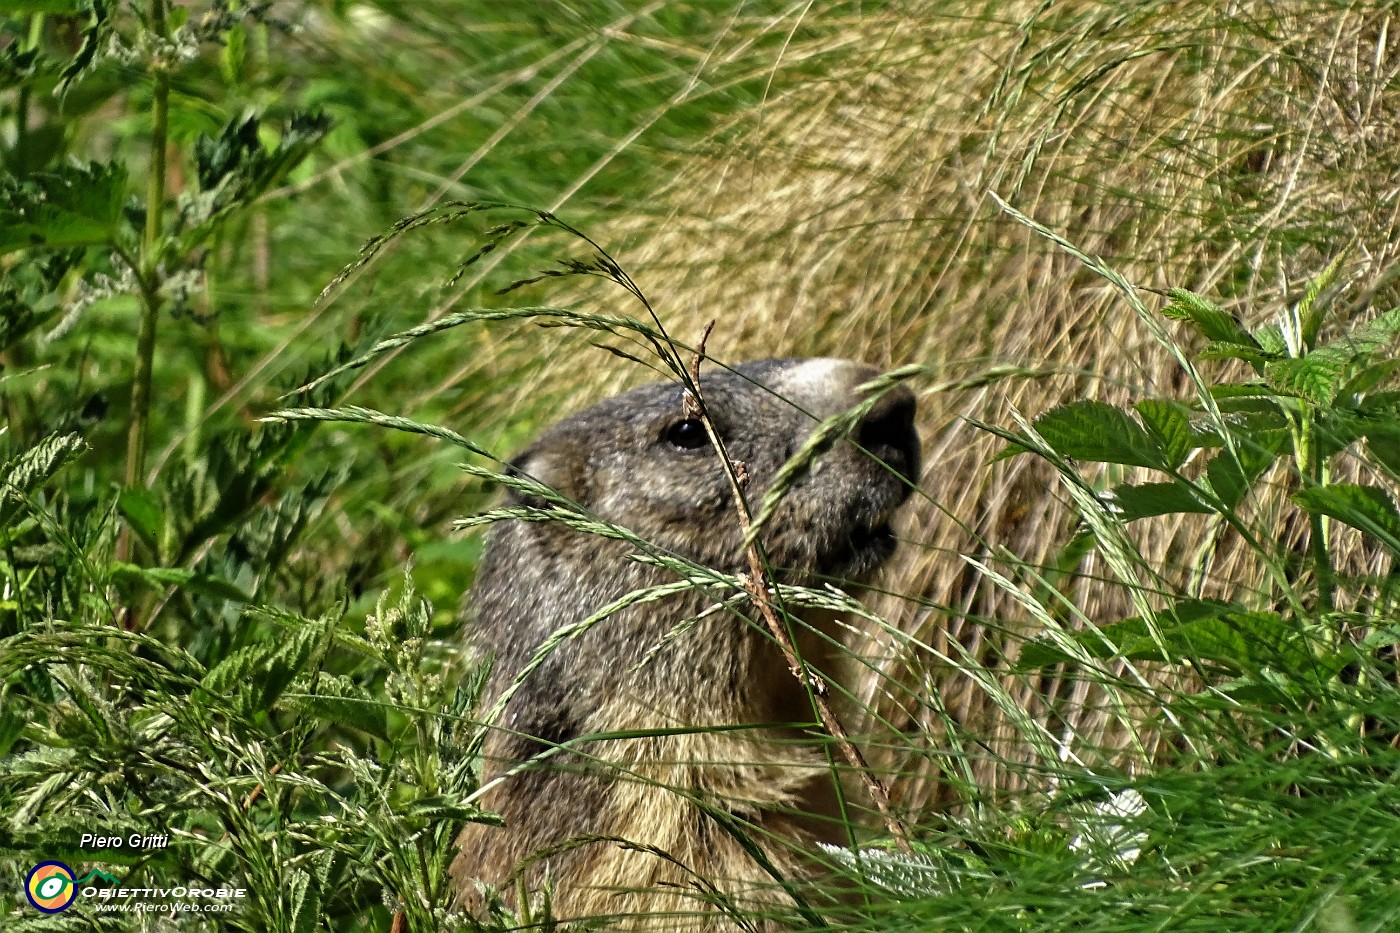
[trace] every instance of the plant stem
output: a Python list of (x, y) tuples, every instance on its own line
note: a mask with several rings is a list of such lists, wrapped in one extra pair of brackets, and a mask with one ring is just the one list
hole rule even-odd
[[(1329, 613), (1334, 607), (1334, 578), (1327, 538), (1327, 527), (1325, 517), (1309, 509), (1309, 553), (1318, 590), (1318, 610)], [(1300, 472), (1306, 484), (1314, 486), (1326, 485), (1327, 473), (1325, 466), (1316, 455), (1313, 417), (1304, 413), (1297, 441)]]
[[(793, 676), (804, 687), (824, 727), (861, 781), (880, 813), (888, 832), (903, 853), (913, 854), (908, 831), (894, 814), (888, 790), (851, 739), (829, 701), (829, 688), (824, 679), (803, 661), (790, 632), (768, 595), (770, 582), (773, 594), (778, 592), (776, 582), (771, 580), (755, 539), (745, 550), (750, 572), (744, 582), (751, 600), (779, 647)], [(747, 477), (746, 468), (731, 459), (705, 407), (700, 391), (699, 368), (714, 321), (709, 321), (694, 354), (689, 372), (692, 395), (687, 395), (687, 409), (692, 404), (719, 456), (733, 493), (742, 538), (748, 538), (752, 520), (743, 492)]]
[[(19, 88), (16, 109), (16, 143), (13, 151), (20, 156), (20, 173), (28, 173), (41, 167), (37, 162), (33, 163), (23, 155), (27, 152), (26, 140), (32, 90), (29, 84), (25, 83)], [(42, 40), (45, 14), (41, 12), (32, 14), (28, 36), (22, 47), (26, 51), (32, 51), (38, 48)]]
[[(145, 465), (156, 329), (162, 302), (159, 293), (159, 257), (163, 231), (169, 91), (169, 73), (165, 62), (157, 60), (153, 65), (154, 91), (152, 107), (152, 138), (146, 202), (146, 220), (138, 274), (142, 281), (143, 308), (139, 324), (132, 390), (125, 482), (128, 487), (141, 486)], [(162, 40), (166, 38), (166, 0), (151, 0), (151, 30)]]

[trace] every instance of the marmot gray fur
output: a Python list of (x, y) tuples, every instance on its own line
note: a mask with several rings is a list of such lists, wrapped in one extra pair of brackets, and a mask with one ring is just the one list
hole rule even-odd
[[(624, 916), (608, 928), (729, 929), (717, 901), (749, 907), (792, 902), (734, 833), (742, 829), (784, 877), (799, 877), (810, 868), (801, 852), (815, 840), (841, 841), (830, 770), (813, 735), (811, 702), (751, 606), (715, 612), (716, 593), (693, 589), (623, 609), (558, 647), (514, 694), (485, 745), (487, 782), (541, 753), (555, 751), (494, 787), (481, 801), (504, 818), (504, 828), (472, 823), (461, 833), (452, 872), (462, 903), (475, 906), (479, 881), (511, 890), (518, 871), (531, 892), (551, 878), (555, 917)], [(661, 550), (728, 573), (747, 571), (730, 484), (701, 424), (688, 417), (680, 384), (654, 384), (611, 398), (556, 425), (514, 461), (513, 468), (551, 487), (593, 516), (628, 529)], [(917, 479), (919, 455), (913, 394), (901, 387), (885, 395), (848, 437), (821, 455), (785, 498), (761, 539), (782, 583), (866, 582), (895, 549), (889, 522)], [(468, 606), (470, 634), (481, 654), (495, 658), (487, 699), (500, 696), (550, 635), (635, 591), (676, 580), (674, 573), (633, 559), (636, 546), (568, 528), (559, 522), (510, 519), (493, 526)], [(731, 458), (747, 467), (747, 498), (755, 509), (783, 463), (800, 449), (820, 419), (855, 408), (876, 369), (838, 359), (785, 359), (754, 362), (701, 376), (704, 404)], [(809, 616), (796, 638), (800, 651), (819, 669), (831, 669), (833, 621)]]

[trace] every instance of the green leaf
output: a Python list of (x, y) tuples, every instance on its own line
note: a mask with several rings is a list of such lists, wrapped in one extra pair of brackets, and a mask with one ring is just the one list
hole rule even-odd
[(1034, 420), (1034, 427), (1056, 453), (1066, 458), (1163, 469), (1169, 462), (1160, 445), (1129, 413), (1108, 404), (1092, 400), (1083, 400), (1054, 408)]
[(114, 562), (109, 569), (110, 577), (114, 582), (133, 582), (142, 584), (157, 590), (172, 586), (183, 588), (203, 595), (239, 603), (251, 603), (251, 596), (229, 581), (183, 568), (161, 567), (143, 567), (123, 562)]
[(152, 491), (144, 487), (123, 489), (118, 498), (118, 506), (129, 525), (142, 541), (153, 553), (158, 554), (165, 521), (159, 502)]
[(6, 14), (47, 13), (72, 15), (81, 12), (88, 5), (82, 0), (5, 0), (0, 6)]
[(1274, 357), (1282, 358), (1288, 355), (1288, 345), (1280, 327), (1275, 324), (1268, 324), (1260, 328), (1253, 333), (1253, 339), (1257, 342), (1264, 352)]
[(1348, 356), (1369, 355), (1393, 345), (1397, 336), (1400, 336), (1400, 307), (1381, 314), (1366, 323), (1339, 337), (1318, 351), (1329, 350)]
[(116, 0), (84, 0), (82, 6), (89, 11), (89, 21), (82, 34), (82, 41), (78, 51), (60, 73), (61, 80), (58, 90), (59, 97), (65, 96), (73, 81), (92, 65), (100, 48), (106, 41), (112, 30), (111, 20), (115, 12)]
[(235, 24), (227, 32), (224, 37), (224, 45), (220, 58), (221, 69), (226, 82), (231, 85), (236, 84), (241, 77), (246, 54), (246, 45), (247, 33), (245, 27), (241, 24)]
[[(1275, 433), (1289, 431), (1289, 422), (1282, 405), (1296, 405), (1290, 398), (1280, 395), (1263, 383), (1225, 383), (1208, 387), (1219, 411), (1232, 417), (1226, 419), (1231, 435), (1239, 439), (1249, 440), (1257, 432), (1271, 439)], [(1215, 429), (1207, 425), (1199, 425), (1194, 427), (1198, 432), (1197, 446), (1221, 446), (1224, 440)], [(1281, 447), (1271, 442), (1271, 446)]]
[(1265, 365), (1264, 375), (1270, 386), (1279, 392), (1304, 398), (1323, 406), (1331, 404), (1348, 375), (1347, 360), (1339, 358), (1337, 354), (1319, 350), (1302, 357), (1277, 360)]
[(0, 254), (28, 247), (62, 249), (105, 244), (114, 241), (124, 222), (122, 209), (125, 197), (126, 173), (121, 165), (92, 163), (85, 167), (65, 165), (54, 172), (34, 175), (21, 180), (12, 177), (0, 178)]
[[(1246, 610), (1234, 604), (1210, 600), (1184, 600), (1154, 616), (1160, 642), (1140, 616), (1105, 625), (1095, 631), (1074, 632), (1073, 639), (1086, 656), (1100, 659), (1117, 658), (1175, 663), (1206, 663), (1237, 675), (1268, 666), (1289, 672), (1312, 666), (1313, 657), (1297, 626), (1277, 614)], [(1075, 655), (1046, 637), (1024, 644), (1017, 664), (1025, 670), (1075, 660)]]
[(376, 698), (349, 677), (322, 672), (316, 679), (315, 693), (294, 696), (289, 694), (289, 699), (303, 712), (327, 722), (351, 727), (379, 739), (390, 740), (387, 712), (382, 698)]
[(16, 702), (11, 696), (4, 705), (0, 707), (0, 758), (8, 755), (9, 751), (21, 734), (27, 722), (26, 718), (18, 714), (21, 704)]
[(505, 825), (498, 815), (471, 804), (462, 804), (457, 800), (443, 795), (429, 795), (418, 799), (396, 811), (405, 819), (422, 826), (428, 826), (449, 822), (474, 822), (492, 825)]
[(1125, 484), (1114, 487), (1111, 492), (1110, 507), (1123, 523), (1130, 522), (1143, 518), (1169, 514), (1193, 513), (1210, 514), (1215, 512), (1209, 505), (1203, 502), (1184, 484), (1173, 482), (1169, 483)]
[(1268, 353), (1255, 346), (1223, 341), (1213, 341), (1197, 354), (1198, 359), (1238, 359), (1250, 363), (1256, 370), (1260, 370), (1270, 361), (1278, 357), (1274, 354)]
[(1372, 460), (1382, 467), (1390, 476), (1394, 480), (1400, 481), (1400, 436), (1392, 436), (1372, 435), (1367, 437), (1367, 450)]
[(1219, 383), (1209, 386), (1210, 395), (1219, 403), (1224, 403), (1233, 399), (1272, 399), (1275, 394), (1266, 384), (1255, 382), (1247, 383)]
[(1276, 453), (1271, 449), (1257, 445), (1245, 438), (1237, 446), (1238, 459), (1227, 449), (1220, 450), (1206, 463), (1206, 476), (1211, 489), (1225, 509), (1232, 510), (1238, 506), (1248, 491), (1276, 458)]
[(330, 119), (320, 114), (298, 112), (284, 125), (275, 146), (269, 151), (261, 140), (266, 130), (257, 116), (251, 115), (230, 121), (216, 138), (201, 134), (193, 146), (200, 193), (181, 203), (181, 221), (187, 245), (193, 245), (212, 232), (216, 221), (227, 213), (247, 205), (279, 181), (308, 155), (330, 129)]
[(293, 867), (285, 895), (290, 906), (292, 922), (291, 933), (311, 933), (315, 930), (320, 912), (320, 887), (309, 873)]
[(1330, 405), (1355, 382), (1364, 392), (1387, 377), (1392, 372), (1383, 365), (1375, 371), (1368, 364), (1369, 358), (1378, 351), (1392, 345), (1400, 331), (1400, 308), (1385, 313), (1301, 358), (1276, 360), (1265, 366), (1265, 379), (1278, 391), (1308, 399), (1322, 406)]
[(1292, 499), (1311, 513), (1326, 515), (1371, 535), (1394, 554), (1400, 555), (1400, 513), (1388, 495), (1379, 488), (1354, 484), (1335, 484), (1307, 489), (1295, 494)]
[(1362, 366), (1341, 389), (1338, 395), (1345, 400), (1350, 400), (1365, 396), (1370, 390), (1392, 378), (1400, 368), (1400, 359), (1391, 359)]
[(1212, 341), (1227, 344), (1258, 348), (1254, 338), (1225, 310), (1203, 298), (1185, 289), (1173, 288), (1168, 293), (1172, 300), (1162, 312), (1169, 318), (1193, 322), (1200, 332)]
[(36, 50), (21, 51), (18, 44), (12, 44), (0, 50), (0, 89), (6, 89), (25, 84), (42, 73), (42, 65), (44, 61)]
[(1305, 294), (1298, 307), (1298, 315), (1301, 322), (1301, 335), (1304, 347), (1311, 349), (1314, 345), (1324, 319), (1326, 306), (1317, 304), (1318, 296), (1334, 282), (1348, 251), (1344, 250), (1315, 278), (1309, 282)]
[(327, 880), (340, 855), (333, 850), (327, 850), (314, 858), (311, 864), (314, 874), (298, 869), (293, 869), (288, 902), (292, 905), (292, 920), (291, 933), (315, 933), (322, 917), (322, 898), (327, 886)]
[(209, 692), (219, 696), (233, 695), (236, 708), (248, 715), (268, 712), (313, 657), (316, 647), (325, 639), (324, 625), (308, 621), (283, 637), (274, 638), (236, 650), (205, 675), (201, 683)]
[(1135, 408), (1160, 449), (1167, 465), (1173, 469), (1178, 468), (1198, 445), (1189, 418), (1189, 409), (1179, 403), (1158, 399), (1149, 399), (1138, 402)]

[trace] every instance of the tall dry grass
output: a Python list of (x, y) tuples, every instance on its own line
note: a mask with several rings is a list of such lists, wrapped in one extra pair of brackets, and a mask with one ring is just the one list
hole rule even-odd
[[(1050, 471), (1024, 458), (988, 466), (999, 445), (964, 419), (1007, 423), (1013, 409), (1033, 415), (1071, 398), (1185, 397), (1182, 372), (1106, 284), (999, 212), (990, 191), (1114, 266), (1141, 289), (1189, 286), (1253, 323), (1300, 297), (1305, 282), (1350, 245), (1338, 299), (1355, 315), (1394, 299), (1400, 232), (1400, 22), (1384, 2), (1098, 3), (957, 3), (929, 0), (859, 8), (805, 9), (767, 29), (790, 29), (763, 106), (737, 116), (703, 151), (676, 157), (672, 182), (654, 196), (663, 209), (600, 234), (605, 241), (633, 244), (618, 253), (680, 338), (694, 338), (708, 318), (719, 319), (709, 348), (719, 359), (788, 354), (857, 356), (880, 364), (922, 363), (951, 379), (1010, 363), (1059, 373), (924, 396), (925, 500), (904, 525), (907, 548), (879, 608), (930, 651), (871, 644), (879, 671), (866, 677), (859, 695), (884, 719), (909, 735), (939, 736), (965, 750), (966, 769), (945, 770), (936, 751), (890, 741), (904, 804), (921, 809), (978, 788), (1008, 791), (1044, 783), (1026, 770), (1055, 767), (1017, 725), (1018, 707), (1063, 741), (1056, 754), (1088, 756), (1133, 745), (1133, 738), (1088, 682), (1064, 683), (1012, 674), (1004, 662), (1035, 624), (1009, 594), (961, 558), (968, 556), (1019, 575), (1009, 554), (1033, 567), (1055, 568), (1074, 524)], [(1191, 587), (1193, 574), (1240, 592), (1258, 583), (1249, 555), (1225, 541), (1201, 553), (1201, 525), (1157, 520), (1142, 525), (1137, 545), (1173, 586)], [(1121, 588), (1097, 581), (1109, 571), (1090, 555), (1062, 588), (1075, 605), (1098, 622), (1131, 614)], [(546, 367), (541, 381), (579, 385), (577, 371)], [(968, 676), (974, 660), (999, 673), (990, 681)]]

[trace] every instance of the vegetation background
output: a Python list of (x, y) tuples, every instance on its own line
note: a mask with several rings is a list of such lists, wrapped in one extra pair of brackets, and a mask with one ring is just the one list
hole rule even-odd
[[(616, 257), (683, 343), (715, 318), (714, 357), (839, 354), (891, 366), (917, 363), (929, 473), (858, 657), (860, 730), (918, 841), (916, 856), (831, 857), (869, 896), (828, 925), (856, 929), (1390, 929), (1400, 913), (1400, 805), (1393, 565), (1400, 538), (1393, 496), (1400, 428), (1391, 361), (1400, 236), (1400, 33), (1391, 4), (1376, 2), (737, 2), (401, 3), (0, 0), (0, 340), (3, 344), (3, 591), (0, 596), (0, 909), (6, 929), (161, 928), (162, 917), (36, 916), (20, 893), (27, 868), (47, 857), (90, 868), (78, 832), (172, 832), (170, 850), (111, 853), (127, 883), (175, 878), (246, 883), (251, 902), (210, 929), (433, 929), (474, 922), (445, 913), (453, 827), (486, 816), (472, 806), (474, 673), (461, 658), (458, 610), (480, 543), (452, 526), (491, 500), (469, 443), (503, 457), (565, 409), (655, 373), (593, 344), (640, 353), (595, 315), (641, 316), (633, 298), (604, 278), (565, 274), (501, 294), (512, 282), (595, 258), (593, 247), (527, 211), (454, 209), (483, 199), (552, 212)], [(290, 405), (332, 408), (372, 425), (264, 421)], [(420, 211), (423, 221), (336, 280), (366, 242)], [(380, 339), (432, 320), (455, 327), (372, 352)], [(544, 320), (519, 309), (545, 304), (574, 310)]]

